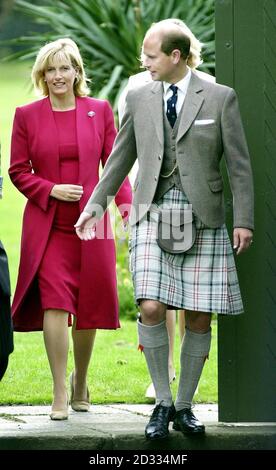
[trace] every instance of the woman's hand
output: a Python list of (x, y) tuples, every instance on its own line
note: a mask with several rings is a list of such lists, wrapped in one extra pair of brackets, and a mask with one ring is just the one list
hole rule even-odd
[(85, 241), (94, 239), (95, 237), (95, 230), (96, 224), (98, 220), (90, 214), (84, 211), (85, 212), (82, 212), (78, 220), (74, 226), (76, 230), (76, 233), (81, 240), (85, 240)]
[(51, 196), (61, 201), (72, 202), (76, 202), (80, 200), (83, 194), (83, 186), (70, 184), (56, 184), (52, 189), (50, 196)]

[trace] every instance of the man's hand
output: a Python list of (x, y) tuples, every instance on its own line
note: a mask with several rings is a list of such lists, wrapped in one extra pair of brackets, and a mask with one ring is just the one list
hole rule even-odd
[(76, 202), (80, 200), (83, 194), (83, 187), (79, 185), (67, 184), (56, 184), (52, 189), (50, 195), (51, 196), (61, 201), (72, 202)]
[(82, 240), (91, 240), (95, 238), (95, 230), (96, 224), (98, 220), (90, 214), (84, 211), (85, 212), (82, 212), (78, 220), (74, 226), (75, 227), (77, 236)]
[(233, 240), (234, 242), (233, 249), (237, 249), (236, 254), (238, 255), (243, 252), (247, 250), (251, 244), (253, 240), (253, 233), (250, 229), (242, 228), (235, 228), (233, 234)]

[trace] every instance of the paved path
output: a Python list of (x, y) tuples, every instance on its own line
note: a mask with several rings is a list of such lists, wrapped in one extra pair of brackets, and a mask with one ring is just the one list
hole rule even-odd
[(153, 442), (146, 441), (144, 434), (144, 429), (154, 405), (123, 405), (92, 405), (90, 413), (77, 413), (71, 410), (68, 420), (59, 422), (49, 420), (50, 406), (0, 406), (0, 450), (8, 449), (27, 450), (149, 450), (182, 450), (186, 449), (215, 450), (276, 449), (276, 423), (218, 423), (217, 405), (196, 405), (194, 411), (197, 417), (206, 424), (206, 436), (184, 436), (178, 432), (171, 430), (170, 435), (167, 439)]

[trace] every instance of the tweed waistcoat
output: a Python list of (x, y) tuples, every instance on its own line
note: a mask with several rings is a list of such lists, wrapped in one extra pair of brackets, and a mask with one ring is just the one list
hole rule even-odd
[[(177, 117), (177, 119), (173, 128), (171, 127), (164, 109), (163, 116), (164, 140), (164, 151), (163, 160), (158, 183), (155, 194), (154, 198), (154, 202), (157, 202), (167, 191), (173, 187), (175, 187), (182, 191), (183, 191), (179, 174), (178, 164), (173, 172), (173, 170), (176, 164), (177, 157), (176, 156), (176, 141), (179, 125), (181, 115), (183, 107)], [(166, 177), (168, 175), (171, 176)]]

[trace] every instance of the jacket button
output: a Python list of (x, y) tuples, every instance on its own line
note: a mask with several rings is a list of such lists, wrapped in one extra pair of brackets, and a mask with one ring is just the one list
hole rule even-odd
[(154, 180), (157, 181), (157, 176), (154, 176)]
[(161, 155), (158, 155), (158, 159), (161, 160), (162, 159)]
[(171, 148), (171, 150), (175, 151), (175, 147), (174, 144)]

